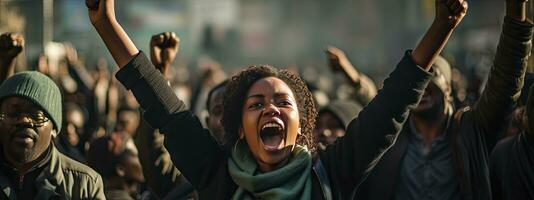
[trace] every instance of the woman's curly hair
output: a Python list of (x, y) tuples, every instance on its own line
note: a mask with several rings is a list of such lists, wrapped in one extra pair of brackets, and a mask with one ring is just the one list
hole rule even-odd
[(259, 66), (251, 66), (235, 75), (230, 79), (226, 87), (225, 94), (223, 102), (224, 108), (222, 120), (225, 132), (225, 145), (227, 149), (232, 148), (239, 138), (239, 130), (242, 125), (242, 111), (245, 101), (245, 97), (250, 87), (258, 80), (269, 77), (275, 77), (285, 82), (293, 92), (296, 99), (300, 120), (301, 135), (297, 136), (297, 144), (301, 145), (305, 145), (314, 153), (316, 145), (314, 141), (313, 131), (315, 124), (317, 113), (312, 95), (303, 81), (296, 75), (286, 70), (280, 70), (268, 65), (261, 65)]

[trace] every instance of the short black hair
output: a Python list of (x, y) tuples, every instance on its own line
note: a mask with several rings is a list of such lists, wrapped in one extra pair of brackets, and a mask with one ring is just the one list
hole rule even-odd
[(87, 159), (88, 165), (100, 174), (103, 178), (108, 179), (112, 177), (117, 176), (115, 169), (117, 165), (123, 161), (124, 156), (130, 154), (125, 144), (132, 138), (125, 134), (121, 134), (113, 133), (110, 135), (98, 138), (91, 142), (90, 148), (87, 153)]
[(207, 109), (209, 113), (209, 111), (211, 104), (211, 99), (214, 97), (212, 97), (215, 92), (216, 91), (220, 89), (225, 87), (227, 85), (228, 81), (228, 79), (227, 79), (222, 82), (218, 84), (211, 89), (210, 90), (207, 97), (206, 105), (206, 109)]
[(239, 130), (242, 125), (242, 109), (246, 95), (250, 87), (258, 80), (269, 77), (274, 77), (278, 78), (286, 83), (295, 95), (300, 118), (301, 135), (297, 139), (297, 144), (307, 146), (314, 153), (316, 145), (314, 141), (313, 131), (317, 115), (317, 112), (312, 95), (304, 82), (299, 76), (292, 73), (287, 70), (280, 70), (268, 65), (260, 65), (258, 66), (251, 66), (235, 75), (230, 79), (226, 87), (225, 93), (225, 97), (223, 102), (224, 108), (222, 121), (225, 132), (224, 144), (227, 150), (233, 147), (239, 138)]

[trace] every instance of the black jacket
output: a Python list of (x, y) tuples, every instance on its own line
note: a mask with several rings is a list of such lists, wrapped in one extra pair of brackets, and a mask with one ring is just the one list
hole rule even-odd
[(497, 200), (533, 199), (534, 199), (534, 147), (532, 141), (533, 137), (527, 137), (524, 132), (521, 134), (501, 140), (496, 146), (491, 155), (490, 168), (490, 172), (493, 198)]
[[(458, 178), (462, 199), (479, 199), (484, 200), (491, 199), (491, 193), (489, 171), (489, 158), (488, 153), (496, 143), (499, 131), (504, 128), (505, 118), (512, 110), (519, 96), (523, 83), (523, 79), (526, 69), (527, 62), (531, 47), (532, 23), (522, 23), (509, 18), (505, 18), (501, 37), (494, 62), (485, 90), (473, 109), (467, 108), (460, 109), (455, 116), (449, 116), (450, 122), (446, 131), (450, 131), (451, 149), (453, 154), (455, 167)], [(407, 146), (409, 142), (409, 126), (405, 125), (394, 146), (384, 155), (382, 160), (357, 192), (359, 199), (393, 199), (399, 176), (401, 163)]]
[(139, 157), (146, 183), (146, 184), (158, 199), (171, 200), (175, 200), (198, 199), (197, 195), (193, 187), (182, 174), (174, 165), (167, 150), (164, 148), (163, 144), (164, 136), (155, 130), (142, 118), (140, 124), (137, 130), (135, 142), (139, 152)]
[[(237, 188), (228, 173), (227, 164), (229, 153), (222, 149), (210, 134), (207, 129), (203, 129), (199, 119), (186, 110), (185, 105), (176, 97), (159, 72), (152, 65), (145, 55), (141, 52), (115, 75), (126, 88), (131, 90), (145, 112), (144, 115), (147, 122), (165, 134), (165, 146), (169, 152), (175, 165), (186, 177), (196, 189), (201, 199), (230, 199)], [(349, 124), (346, 135), (324, 151), (319, 152), (319, 157), (323, 164), (327, 175), (329, 184), (318, 178), (317, 168), (312, 169), (312, 199), (325, 199), (325, 193), (322, 189), (321, 184), (327, 184), (331, 187), (333, 199), (349, 199), (354, 189), (381, 151), (389, 146), (394, 138), (400, 130), (408, 115), (408, 110), (417, 104), (432, 75), (418, 66), (412, 61), (409, 51), (398, 66), (385, 81), (383, 89), (379, 91), (377, 96), (360, 113), (358, 118)]]

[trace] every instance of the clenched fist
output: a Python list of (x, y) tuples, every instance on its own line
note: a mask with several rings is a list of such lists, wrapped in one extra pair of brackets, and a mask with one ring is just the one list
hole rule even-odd
[(341, 50), (335, 47), (328, 47), (325, 52), (326, 53), (329, 65), (330, 66), (332, 71), (337, 72), (344, 70), (345, 70), (346, 66), (351, 65), (347, 58), (346, 57), (345, 53)]
[(23, 36), (19, 34), (9, 33), (4, 33), (0, 35), (0, 59), (13, 59), (21, 53), (24, 47), (25, 42)]
[(436, 16), (435, 20), (440, 23), (443, 23), (449, 25), (453, 28), (455, 28), (461, 21), (466, 14), (468, 8), (468, 4), (466, 0), (436, 0)]
[(94, 27), (101, 23), (105, 21), (110, 21), (115, 20), (114, 0), (86, 0), (86, 7), (87, 5), (90, 20)]
[(179, 39), (174, 32), (166, 32), (154, 35), (153, 35), (150, 42), (150, 52), (151, 60), (153, 64), (157, 69), (161, 71), (164, 76), (166, 76), (169, 66), (171, 65), (175, 58), (179, 48), (179, 44), (180, 40)]

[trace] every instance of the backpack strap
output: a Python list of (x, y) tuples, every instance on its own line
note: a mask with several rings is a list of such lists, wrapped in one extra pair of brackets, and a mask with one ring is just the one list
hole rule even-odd
[(460, 149), (458, 141), (459, 139), (461, 125), (463, 115), (471, 110), (470, 106), (466, 106), (456, 112), (453, 117), (454, 121), (454, 125), (452, 134), (450, 138), (452, 143), (452, 150), (453, 158), (456, 164), (455, 167), (457, 172), (458, 178), (458, 182), (462, 195), (470, 193), (470, 189), (469, 187), (468, 180), (465, 173), (464, 162), (460, 154)]
[(326, 170), (324, 167), (320, 158), (317, 158), (313, 166), (315, 172), (318, 178), (322, 191), (323, 195), (326, 200), (331, 200), (333, 199), (332, 192), (328, 175)]

